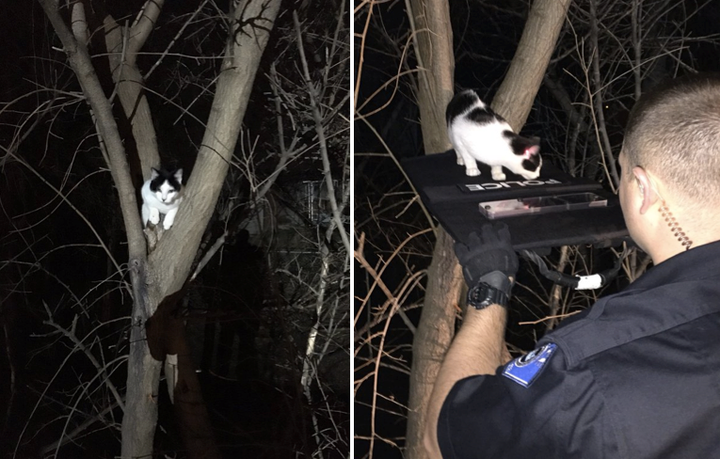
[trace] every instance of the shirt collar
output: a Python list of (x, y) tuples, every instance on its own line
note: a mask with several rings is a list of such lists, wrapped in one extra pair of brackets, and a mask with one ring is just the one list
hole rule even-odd
[(720, 273), (720, 241), (710, 243), (695, 247), (689, 250), (683, 251), (659, 264), (654, 266), (626, 288), (622, 292), (629, 292), (652, 288), (662, 285), (690, 280), (701, 280), (706, 278), (715, 277)]

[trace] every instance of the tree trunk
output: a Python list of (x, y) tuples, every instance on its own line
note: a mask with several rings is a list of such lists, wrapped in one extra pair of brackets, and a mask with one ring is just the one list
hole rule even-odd
[(445, 110), (454, 93), (454, 66), (453, 37), (450, 19), (449, 6), (447, 0), (410, 0), (412, 10), (409, 14), (414, 39), (415, 53), (419, 69), (417, 85), (417, 95), (425, 153), (430, 154), (445, 151), (451, 147), (446, 131)]
[(458, 263), (453, 251), (453, 239), (440, 227), (431, 265), (428, 270), (428, 283), (421, 318), (414, 336), (413, 347), (413, 355), (410, 380), (409, 407), (405, 458), (423, 458), (428, 457), (423, 444), (423, 436), (425, 420), (425, 410), (442, 362), (455, 332), (455, 312), (462, 302), (460, 297), (464, 280)]
[[(231, 160), (260, 60), (279, 9), (280, 0), (249, 0), (239, 4), (231, 16), (234, 24), (243, 24), (243, 29), (233, 28), (227, 46), (208, 123), (195, 166), (185, 189), (185, 197), (171, 231), (165, 232), (157, 247), (148, 257), (148, 292), (152, 314), (163, 298), (181, 289), (190, 275), (190, 270), (206, 227), (214, 211)], [(146, 402), (137, 412), (126, 412), (123, 421), (123, 458), (142, 456), (151, 453), (153, 449), (139, 450), (134, 447), (134, 443), (146, 444), (148, 438), (152, 438), (157, 418), (157, 411)], [(149, 362), (150, 351), (144, 341), (140, 341), (136, 352), (131, 351), (128, 364), (130, 368), (140, 367), (139, 372), (129, 373), (128, 392), (131, 386), (152, 382), (153, 386), (144, 386), (146, 394), (137, 394), (147, 402), (152, 394), (157, 394), (158, 385), (154, 375), (160, 373), (159, 364)], [(151, 418), (153, 432), (144, 432), (145, 438), (124, 438), (134, 432), (134, 423), (148, 423), (146, 416)], [(144, 324), (133, 321), (133, 333), (142, 334)], [(179, 374), (187, 374), (181, 365), (188, 360), (179, 360)]]
[[(414, 338), (405, 458), (418, 459), (428, 457), (422, 442), (425, 409), (440, 366), (454, 333), (455, 306), (460, 303), (460, 293), (464, 284), (452, 247), (453, 241), (443, 230), (439, 230), (432, 263), (428, 271), (428, 283), (422, 315)], [(527, 118), (547, 67), (571, 0), (536, 0), (531, 9), (526, 26), (507, 75), (493, 101), (493, 108), (505, 117), (513, 128), (519, 130)], [(418, 94), (424, 143), (427, 153), (441, 151), (448, 144), (444, 116), (445, 107), (452, 95), (452, 84), (447, 86), (448, 81), (452, 82), (453, 65), (444, 68), (432, 67), (432, 78), (427, 77), (428, 87), (424, 87), (423, 78), (428, 72), (421, 72)], [(442, 0), (414, 0), (413, 5), (416, 21), (414, 29), (430, 33), (420, 33), (416, 44), (419, 48), (419, 65), (428, 64), (426, 59), (431, 58), (433, 62), (453, 62), (452, 40), (443, 39), (451, 36), (447, 3)], [(427, 22), (420, 24), (419, 11)], [(437, 86), (431, 88), (433, 81)]]
[[(405, 456), (409, 458), (420, 458), (426, 456), (422, 441), (425, 410), (438, 370), (454, 334), (455, 318), (455, 309), (462, 283), (462, 276), (452, 250), (452, 239), (442, 228), (438, 228), (436, 245), (431, 265), (428, 271), (428, 286), (422, 316), (414, 337), (412, 371), (410, 381), (409, 406)], [(418, 76), (417, 95), (425, 153), (429, 154), (447, 151), (451, 146), (448, 138), (444, 112), (454, 92), (454, 60), (452, 31), (448, 3), (444, 0), (412, 0), (410, 18), (414, 35), (415, 53), (420, 71)]]

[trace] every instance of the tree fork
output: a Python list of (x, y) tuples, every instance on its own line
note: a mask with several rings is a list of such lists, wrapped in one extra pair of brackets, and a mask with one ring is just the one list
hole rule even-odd
[[(429, 278), (423, 310), (413, 344), (413, 361), (410, 382), (410, 394), (405, 457), (415, 459), (428, 457), (422, 442), (425, 411), (440, 365), (454, 335), (454, 309), (464, 284), (452, 248), (453, 240), (440, 228), (428, 276)], [(517, 130), (523, 125), (529, 113), (552, 54), (571, 0), (536, 0), (532, 5), (524, 31), (507, 75), (493, 101), (493, 108), (508, 120), (509, 124)], [(429, 68), (421, 69), (421, 83), (417, 87), (423, 135), (426, 154), (444, 150), (441, 145), (448, 145), (444, 118), (440, 117), (452, 95), (451, 82), (449, 96), (446, 85), (448, 80), (452, 82), (454, 62), (451, 35), (448, 4), (443, 0), (413, 0), (412, 5), (415, 24), (413, 34), (420, 32), (416, 45), (416, 55), (428, 57), (417, 61), (421, 64), (441, 60), (453, 63), (442, 68), (432, 67), (432, 78), (423, 79)], [(428, 112), (437, 114), (424, 117)], [(424, 81), (435, 83), (425, 85)]]

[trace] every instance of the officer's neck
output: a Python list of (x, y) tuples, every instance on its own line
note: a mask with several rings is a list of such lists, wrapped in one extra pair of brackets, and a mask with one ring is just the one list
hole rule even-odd
[[(708, 219), (695, 217), (696, 212), (678, 209), (679, 206), (670, 206), (658, 201), (657, 208), (648, 213), (655, 216), (649, 222), (651, 238), (648, 240), (646, 252), (650, 255), (655, 266), (674, 256), (687, 250), (720, 240), (720, 230), (716, 224), (708, 224), (702, 223)], [(706, 211), (708, 215), (712, 213)]]

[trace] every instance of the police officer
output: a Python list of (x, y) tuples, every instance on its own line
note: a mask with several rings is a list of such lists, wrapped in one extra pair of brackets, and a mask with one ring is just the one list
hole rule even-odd
[(504, 343), (506, 310), (518, 264), (507, 227), (486, 226), (465, 245), (456, 244), (456, 252), (469, 288), (467, 313), (441, 367), (428, 408), (425, 444), (433, 458), (720, 458), (720, 79), (705, 76), (674, 81), (639, 100), (631, 112), (619, 161), (622, 169), (618, 196), (632, 240), (651, 257), (655, 266), (621, 292), (601, 299), (589, 309), (570, 318), (539, 341), (534, 351), (510, 362)]

